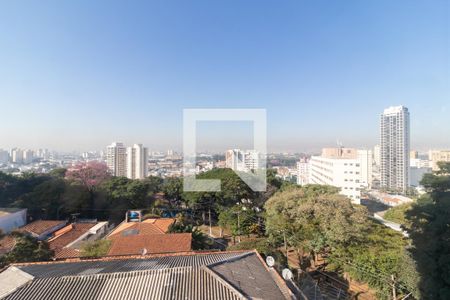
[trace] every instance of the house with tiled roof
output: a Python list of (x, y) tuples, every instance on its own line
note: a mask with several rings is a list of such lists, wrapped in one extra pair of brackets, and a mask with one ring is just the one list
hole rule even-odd
[(191, 233), (174, 233), (172, 234), (140, 234), (123, 236), (119, 235), (113, 238), (111, 244), (108, 255), (112, 256), (123, 255), (137, 255), (143, 253), (153, 254), (162, 253), (184, 252), (191, 251), (192, 237)]
[(158, 255), (146, 255), (134, 257), (109, 258), (72, 262), (54, 262), (14, 264), (0, 274), (0, 297), (6, 300), (21, 299), (33, 300), (38, 299), (106, 299), (110, 300), (121, 299), (155, 299), (210, 299), (214, 300), (229, 299), (266, 299), (270, 300), (289, 299), (305, 299), (290, 290), (288, 285), (274, 269), (268, 267), (256, 251), (234, 251), (230, 252), (185, 253)]
[(191, 233), (168, 233), (170, 226), (176, 222), (176, 218), (152, 218), (141, 221), (124, 221), (111, 232), (107, 237), (111, 242), (111, 246), (107, 255), (113, 256), (122, 255), (135, 255), (143, 253), (153, 254), (158, 253), (171, 253), (176, 252), (191, 251), (192, 237)]
[(21, 232), (26, 233), (40, 240), (45, 240), (51, 236), (54, 232), (60, 229), (66, 225), (68, 221), (60, 220), (37, 220), (19, 228), (18, 231)]
[(108, 222), (78, 222), (76, 223), (72, 223), (60, 229), (53, 234), (53, 237), (48, 240), (49, 248), (54, 251), (54, 259), (60, 259), (74, 258), (82, 256), (79, 250), (83, 242), (95, 240), (101, 237), (106, 233)]
[(108, 238), (114, 238), (121, 235), (123, 236), (130, 233), (137, 234), (163, 234), (167, 233), (171, 225), (176, 222), (176, 218), (151, 218), (138, 222), (129, 222), (125, 221), (118, 225), (108, 236)]

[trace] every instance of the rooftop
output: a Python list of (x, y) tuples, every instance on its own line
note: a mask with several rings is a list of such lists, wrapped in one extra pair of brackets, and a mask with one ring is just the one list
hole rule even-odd
[(120, 235), (124, 236), (129, 233), (138, 234), (162, 234), (166, 233), (169, 229), (170, 225), (172, 225), (177, 220), (174, 218), (153, 218), (151, 219), (147, 219), (141, 222), (123, 222), (118, 226), (109, 234), (109, 238), (114, 238)]
[(173, 234), (142, 234), (123, 236), (118, 236), (112, 239), (112, 244), (110, 249), (108, 255), (134, 255), (141, 254), (143, 250), (150, 254), (161, 253), (179, 252), (190, 251), (192, 239), (191, 233), (175, 233)]
[(19, 211), (24, 210), (24, 208), (0, 208), (0, 217), (14, 213), (18, 212)]
[[(68, 245), (75, 241), (97, 224), (98, 223), (72, 223), (55, 232), (55, 236), (48, 241), (50, 249), (54, 251), (55, 258), (67, 258), (63, 255), (68, 253), (67, 250), (62, 250)], [(73, 257), (74, 251), (70, 251), (71, 255), (68, 257)]]
[[(143, 256), (139, 258), (101, 259), (76, 262), (63, 262), (20, 264), (10, 266), (7, 270), (0, 274), (0, 281), (4, 286), (8, 286), (8, 290), (4, 291), (5, 299), (157, 299), (271, 299), (292, 299), (292, 294), (285, 283), (275, 271), (266, 267), (264, 262), (256, 251), (236, 251), (234, 252), (223, 252), (190, 254)], [(18, 276), (22, 279), (16, 283), (10, 281)], [(9, 273), (16, 275), (10, 277)]]
[(67, 221), (53, 220), (39, 220), (32, 222), (20, 228), (19, 231), (23, 232), (23, 231), (38, 235), (40, 235), (51, 229), (59, 226), (63, 226), (66, 222)]

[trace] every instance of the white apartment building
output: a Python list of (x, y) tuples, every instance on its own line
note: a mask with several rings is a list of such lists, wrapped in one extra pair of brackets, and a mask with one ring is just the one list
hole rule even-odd
[(347, 196), (354, 203), (360, 204), (361, 194), (361, 189), (370, 187), (372, 175), (371, 173), (372, 159), (372, 151), (368, 150), (358, 150), (350, 148), (324, 148), (321, 156), (312, 156), (309, 165), (309, 183), (314, 184), (331, 185), (340, 188), (340, 194)]
[(34, 152), (32, 150), (28, 149), (23, 151), (23, 162), (24, 164), (28, 164), (32, 163), (34, 156)]
[(16, 148), (11, 150), (11, 160), (13, 163), (22, 164), (23, 162), (23, 151), (20, 149), (19, 149)]
[(226, 167), (236, 171), (248, 172), (256, 169), (265, 168), (261, 155), (258, 151), (252, 150), (247, 150), (233, 149), (231, 150), (227, 150), (225, 155), (226, 161)]
[(132, 147), (128, 147), (126, 152), (127, 160), (127, 177), (131, 179), (143, 179), (147, 177), (148, 171), (148, 149), (141, 144), (134, 144)]
[(380, 136), (381, 158), (380, 170), (381, 180), (381, 187), (384, 188), (405, 192), (409, 185), (410, 131), (410, 118), (408, 109), (403, 106), (398, 106), (386, 108), (381, 116), (380, 124), (381, 138)]
[(428, 156), (429, 154), (429, 159), (431, 162), (431, 167), (433, 171), (438, 171), (439, 169), (438, 165), (436, 164), (439, 162), (450, 162), (450, 150), (430, 150)]
[(300, 185), (304, 185), (309, 184), (309, 168), (310, 163), (308, 159), (304, 158), (297, 162), (297, 184)]
[(106, 154), (106, 160), (108, 168), (113, 176), (127, 176), (126, 159), (126, 149), (123, 143), (119, 142), (115, 142), (108, 146), (107, 145)]
[(9, 161), (9, 152), (5, 150), (1, 149), (0, 150), (0, 164), (7, 164)]

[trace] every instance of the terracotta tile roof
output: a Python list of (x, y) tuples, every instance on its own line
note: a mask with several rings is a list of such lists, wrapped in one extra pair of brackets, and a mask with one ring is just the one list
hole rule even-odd
[(81, 255), (79, 250), (71, 248), (58, 248), (54, 250), (54, 258), (57, 259), (62, 259), (79, 258)]
[(143, 235), (143, 234), (124, 236), (118, 236), (114, 238), (110, 249), (108, 255), (137, 255), (142, 253), (143, 249), (146, 249), (146, 253), (152, 254), (153, 253), (164, 253), (183, 252), (190, 251), (192, 239), (191, 233), (176, 233), (174, 234), (155, 234)]
[[(55, 233), (55, 237), (49, 240), (49, 246), (51, 250), (55, 250), (60, 249), (64, 247), (74, 241), (85, 233), (91, 228), (97, 224), (95, 223), (75, 223), (67, 226)], [(57, 233), (60, 232), (61, 234)]]
[(37, 235), (40, 235), (45, 232), (49, 230), (58, 226), (60, 226), (66, 223), (66, 221), (54, 220), (38, 220), (24, 226), (20, 228), (19, 227), (19, 231), (33, 233)]
[(109, 238), (114, 238), (118, 236), (125, 235), (129, 232), (134, 231), (135, 234), (163, 234), (167, 232), (169, 228), (177, 219), (171, 218), (161, 218), (159, 219), (147, 219), (141, 222), (123, 222), (116, 228), (113, 231), (109, 236)]
[(1, 255), (5, 254), (11, 251), (14, 247), (16, 243), (16, 242), (15, 238), (9, 235), (7, 235), (0, 239), (0, 255)]

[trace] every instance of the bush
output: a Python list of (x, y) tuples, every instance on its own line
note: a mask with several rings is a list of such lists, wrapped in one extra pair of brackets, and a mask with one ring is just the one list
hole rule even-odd
[(104, 239), (100, 240), (94, 241), (84, 243), (81, 248), (81, 256), (84, 257), (99, 257), (106, 256), (109, 250), (111, 245), (111, 241), (109, 240)]

